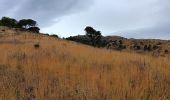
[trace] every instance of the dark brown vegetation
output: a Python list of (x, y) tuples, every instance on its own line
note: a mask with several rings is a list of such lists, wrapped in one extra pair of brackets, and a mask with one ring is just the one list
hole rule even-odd
[(40, 47), (39, 43), (35, 44), (34, 45), (35, 48), (39, 48)]

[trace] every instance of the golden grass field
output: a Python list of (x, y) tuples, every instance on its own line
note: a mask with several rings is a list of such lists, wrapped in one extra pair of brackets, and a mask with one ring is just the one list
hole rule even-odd
[[(18, 32), (11, 30), (7, 30), (4, 35), (0, 32), (0, 94), (0, 100), (170, 100), (170, 57), (156, 57), (134, 53), (133, 52), (129, 53), (96, 48), (63, 40), (41, 35), (35, 35), (30, 33), (24, 32)], [(38, 43), (40, 46), (38, 49), (33, 46)]]

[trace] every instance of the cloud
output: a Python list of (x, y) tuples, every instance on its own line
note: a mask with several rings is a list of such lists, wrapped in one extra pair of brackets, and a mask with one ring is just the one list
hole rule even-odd
[(103, 33), (103, 35), (112, 35), (116, 34), (117, 35), (121, 35), (129, 37), (146, 37), (144, 38), (153, 37), (157, 37), (164, 38), (170, 35), (170, 15), (169, 10), (170, 12), (170, 0), (15, 0), (15, 2), (11, 0), (0, 0), (0, 16), (9, 16), (20, 19), (21, 18), (31, 18), (37, 20), (43, 32), (47, 32), (56, 33), (62, 34), (62, 36), (67, 36), (80, 34), (84, 34), (83, 28), (88, 25), (92, 26)]
[[(170, 8), (170, 1), (168, 0), (161, 0), (163, 1), (157, 0), (145, 0), (139, 1), (129, 0), (127, 1), (132, 1), (126, 4), (131, 7), (124, 6), (126, 7), (121, 7), (124, 9), (123, 14), (125, 14), (123, 19), (125, 19), (127, 20), (123, 22), (129, 21), (125, 27), (121, 26), (119, 30), (115, 30), (119, 33), (114, 33), (118, 36), (120, 32), (122, 36), (138, 38), (155, 38), (166, 39), (170, 39), (170, 12), (169, 14)], [(119, 25), (126, 25), (121, 22), (120, 22), (121, 24)], [(124, 0), (120, 0), (123, 1), (124, 3)], [(120, 18), (122, 21), (121, 17)]]
[(163, 23), (165, 24), (156, 25), (151, 27), (147, 27), (134, 30), (127, 30), (123, 32), (116, 32), (115, 34), (124, 36), (130, 38), (143, 38), (148, 39), (146, 38), (155, 39), (168, 39), (166, 40), (170, 39), (170, 23)]
[(0, 12), (1, 12), (0, 16), (10, 16), (18, 19), (25, 18), (32, 18), (38, 21), (41, 26), (46, 26), (56, 23), (53, 21), (59, 21), (62, 16), (66, 16), (72, 14), (77, 13), (83, 10), (88, 8), (93, 4), (93, 0), (57, 0), (15, 0), (15, 2), (12, 0), (3, 0), (1, 1), (0, 2)]
[(73, 16), (63, 17), (63, 20), (58, 23), (52, 27), (46, 28), (45, 31), (48, 32), (53, 32), (61, 34), (66, 37), (71, 35), (84, 34), (83, 28), (88, 25), (92, 26), (96, 29), (101, 31), (103, 35), (121, 35), (126, 37), (130, 37), (147, 38), (153, 37), (158, 38), (158, 37), (163, 38), (167, 36), (168, 36), (169, 32), (170, 20), (170, 1), (168, 0), (140, 0), (142, 1), (136, 0), (95, 0), (95, 4), (93, 6), (90, 10), (83, 13), (77, 14)]

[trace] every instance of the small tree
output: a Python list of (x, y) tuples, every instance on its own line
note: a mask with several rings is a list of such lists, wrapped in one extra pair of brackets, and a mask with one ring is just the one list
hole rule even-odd
[(86, 37), (87, 35), (91, 40), (92, 45), (95, 46), (98, 44), (99, 44), (100, 41), (102, 36), (100, 31), (97, 31), (93, 28), (89, 26), (88, 25), (85, 29), (86, 33)]
[(2, 26), (2, 21), (0, 19), (0, 26)]
[(19, 28), (23, 28), (27, 29), (31, 27), (35, 27), (37, 24), (37, 22), (31, 19), (23, 19), (18, 22), (18, 26)]
[(0, 21), (0, 26), (4, 26), (11, 27), (11, 28), (16, 27), (17, 23), (17, 20), (16, 20), (12, 18), (6, 17), (2, 17), (2, 19)]
[(39, 27), (31, 27), (29, 28), (28, 29), (28, 30), (35, 33), (39, 33), (40, 29)]
[(118, 43), (123, 44), (123, 41), (121, 40), (118, 41), (120, 42)]
[(152, 51), (152, 47), (149, 43), (148, 50), (148, 51)]
[(164, 51), (166, 55), (167, 53), (168, 55), (169, 51), (167, 49)]
[(144, 47), (144, 51), (147, 51), (148, 50), (148, 46), (146, 44)]

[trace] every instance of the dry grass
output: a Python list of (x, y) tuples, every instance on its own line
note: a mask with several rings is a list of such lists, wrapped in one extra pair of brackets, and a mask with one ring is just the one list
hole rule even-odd
[[(135, 53), (128, 53), (105, 50), (106, 49), (99, 49), (77, 44), (76, 43), (38, 35), (34, 35), (26, 33), (16, 35), (12, 34), (2, 35), (0, 37), (0, 100), (170, 100), (170, 58), (166, 57), (161, 57), (155, 58), (151, 56), (144, 55), (140, 55)], [(34, 47), (35, 44), (39, 44), (39, 48)]]

